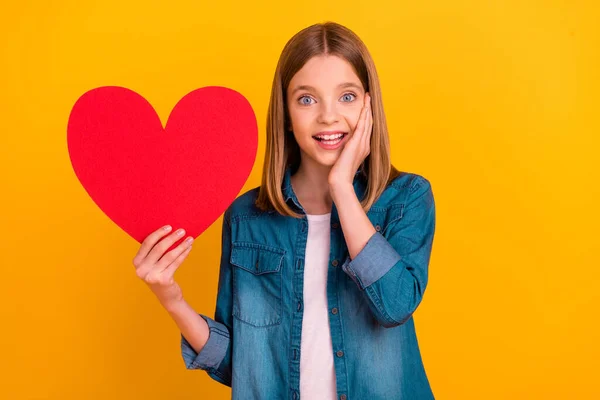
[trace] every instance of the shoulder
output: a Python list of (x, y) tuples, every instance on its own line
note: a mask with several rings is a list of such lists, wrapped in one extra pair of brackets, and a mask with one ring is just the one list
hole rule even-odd
[(394, 179), (389, 185), (395, 192), (398, 198), (404, 202), (406, 206), (413, 203), (419, 199), (425, 199), (428, 201), (433, 202), (433, 195), (431, 183), (428, 179), (423, 176), (416, 173), (407, 173), (403, 172), (400, 176)]
[(431, 182), (425, 177), (417, 173), (400, 171), (399, 175), (392, 180), (386, 187), (375, 204), (376, 205), (382, 207), (398, 205), (406, 205), (410, 203), (424, 195), (430, 194), (432, 197), (432, 191)]
[(422, 187), (430, 188), (431, 184), (429, 180), (423, 176), (416, 173), (409, 172), (405, 172), (401, 171), (399, 176), (398, 176), (387, 186), (398, 190), (404, 190), (408, 189), (410, 193), (417, 190)]
[[(416, 173), (406, 172), (400, 172), (399, 176), (395, 177), (386, 187), (382, 193), (369, 210), (368, 215), (371, 221), (377, 230), (386, 235), (390, 227), (393, 223), (403, 219), (410, 220), (422, 219), (420, 216), (433, 212), (435, 206), (430, 181), (423, 176)], [(407, 219), (407, 215), (411, 217)]]
[(259, 191), (260, 187), (255, 187), (244, 192), (235, 199), (229, 206), (225, 212), (226, 221), (231, 222), (243, 217), (249, 217), (262, 215), (266, 212), (259, 209), (255, 204)]

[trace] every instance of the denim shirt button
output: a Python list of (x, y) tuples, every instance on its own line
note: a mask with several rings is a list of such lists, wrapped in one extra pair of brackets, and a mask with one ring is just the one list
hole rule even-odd
[(338, 350), (336, 354), (338, 357), (342, 357), (344, 354), (344, 352), (340, 350)]
[(377, 232), (381, 231), (381, 229), (380, 225), (376, 225), (375, 227), (376, 231), (379, 231)]
[(341, 394), (343, 395), (340, 395), (340, 400), (346, 400), (347, 398), (345, 394)]
[(333, 229), (337, 229), (339, 226), (339, 224), (337, 223), (333, 223), (332, 226)]
[(300, 311), (302, 306), (302, 302), (300, 301), (298, 301), (297, 306), (297, 310)]
[(338, 309), (336, 308), (334, 308), (331, 310), (332, 314), (337, 314), (338, 313)]
[(338, 266), (338, 260), (333, 260), (332, 263), (333, 266), (336, 267)]

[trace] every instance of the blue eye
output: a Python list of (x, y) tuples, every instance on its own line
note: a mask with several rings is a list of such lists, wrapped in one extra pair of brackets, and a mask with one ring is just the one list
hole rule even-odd
[[(313, 100), (310, 97), (306, 96), (302, 96), (297, 100), (302, 100), (304, 98), (308, 98), (306, 99)], [(312, 103), (301, 102), (302, 105), (309, 105)]]
[(356, 95), (354, 93), (347, 93), (345, 94), (341, 97), (352, 96), (356, 97)]

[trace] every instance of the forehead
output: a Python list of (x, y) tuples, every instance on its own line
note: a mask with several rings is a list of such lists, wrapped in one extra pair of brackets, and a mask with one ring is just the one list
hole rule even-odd
[(314, 87), (317, 91), (323, 91), (334, 90), (338, 88), (339, 84), (349, 82), (355, 83), (360, 87), (362, 87), (360, 80), (351, 64), (343, 58), (333, 55), (321, 55), (310, 58), (305, 64), (292, 78), (288, 87), (288, 93), (292, 93), (297, 87), (306, 85)]

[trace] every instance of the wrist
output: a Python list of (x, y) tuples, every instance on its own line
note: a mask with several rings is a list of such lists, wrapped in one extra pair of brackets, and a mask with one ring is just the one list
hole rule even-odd
[(353, 194), (354, 192), (354, 188), (352, 184), (352, 183), (339, 183), (335, 184), (330, 184), (330, 193), (332, 197), (332, 198), (335, 202), (336, 197), (338, 198), (341, 196), (346, 196), (349, 194)]
[(162, 304), (163, 306), (170, 314), (177, 313), (189, 306), (188, 305), (187, 303), (182, 297), (181, 299), (175, 300), (171, 300), (167, 302), (163, 302)]

